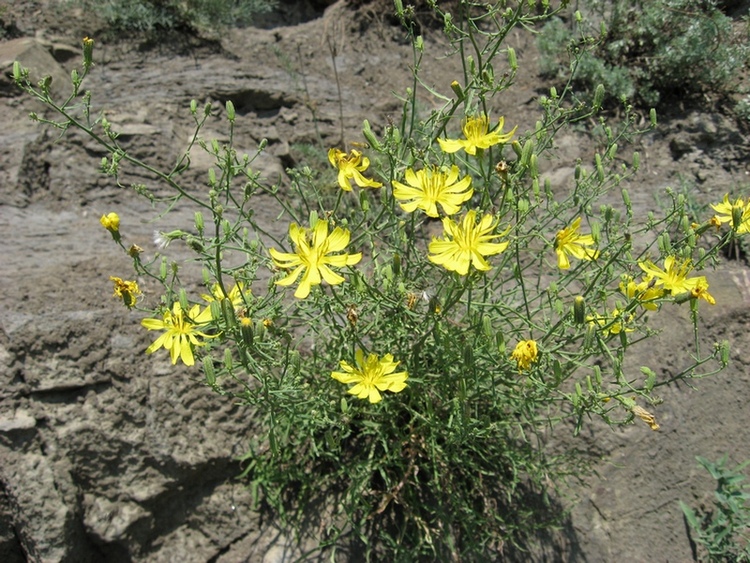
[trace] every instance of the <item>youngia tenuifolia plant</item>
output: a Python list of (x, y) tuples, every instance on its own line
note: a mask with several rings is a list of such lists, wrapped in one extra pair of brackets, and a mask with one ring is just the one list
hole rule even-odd
[[(131, 188), (167, 211), (178, 202), (195, 207), (195, 223), (163, 235), (165, 242), (183, 240), (203, 269), (204, 294), (188, 289), (198, 280), (181, 281), (181, 264), (130, 243), (127, 225), (135, 219), (110, 212), (100, 219), (117, 245), (132, 258), (136, 280), (160, 290), (159, 300), (144, 299), (136, 282), (113, 276), (115, 296), (143, 315), (142, 324), (155, 338), (146, 352), (192, 366), (218, 394), (255, 407), (257, 431), (243, 460), (247, 479), (259, 498), (297, 529), (320, 517), (320, 549), (357, 545), (368, 558), (393, 561), (493, 558), (508, 544), (521, 544), (535, 529), (555, 523), (543, 510), (549, 489), (586, 469), (586, 460), (576, 451), (548, 451), (544, 438), (558, 422), (570, 420), (576, 433), (587, 418), (599, 417), (612, 426), (641, 420), (657, 431), (657, 389), (674, 381), (717, 373), (729, 359), (726, 342), (705, 351), (698, 336), (699, 309), (715, 303), (704, 268), (715, 261), (720, 248), (750, 229), (750, 204), (741, 199), (716, 202), (716, 217), (688, 217), (684, 198), (673, 194), (664, 214), (635, 215), (622, 182), (638, 172), (639, 156), (620, 147), (642, 132), (628, 106), (617, 126), (608, 126), (598, 115), (605, 92), (598, 88), (591, 105), (572, 101), (569, 85), (540, 97), (536, 124), (529, 128), (494, 110), (520, 70), (513, 50), (504, 41), (513, 28), (537, 26), (558, 12), (546, 4), (501, 2), (454, 15), (434, 7), (464, 71), (442, 93), (430, 91), (444, 106), (421, 114), (416, 101), (425, 44), (412, 23), (410, 9), (395, 5), (413, 46), (413, 86), (404, 94), (401, 118), (374, 128), (366, 118), (356, 148), (330, 147), (325, 151), (334, 172), (332, 186), (316, 186), (309, 171), (289, 170), (291, 189), (258, 181), (253, 158), (235, 150), (236, 111), (230, 101), (222, 107), (228, 133), (226, 142), (202, 140), (201, 131), (215, 105), (189, 105), (196, 130), (191, 144), (171, 171), (159, 171), (124, 149), (103, 111), (92, 111), (93, 93), (80, 91), (83, 78), (92, 70), (94, 41), (85, 38), (83, 71), (73, 73), (73, 92), (63, 101), (53, 99), (48, 83), (32, 84), (27, 69), (14, 65), (14, 80), (25, 92), (58, 112), (55, 119), (32, 118), (63, 130), (77, 128), (94, 138), (108, 153), (101, 167), (117, 181), (125, 164), (146, 170), (170, 190), (161, 200), (140, 184)], [(632, 346), (655, 336), (646, 319), (669, 307), (690, 308), (694, 364), (663, 379), (649, 365), (634, 373), (624, 366)], [(557, 132), (598, 118), (607, 143), (586, 162), (577, 162), (570, 189), (539, 176), (540, 161), (549, 157)], [(256, 203), (261, 195), (274, 197), (283, 207), (289, 237), (276, 240), (260, 225)], [(203, 189), (180, 183), (191, 151), (205, 150), (215, 161)]]

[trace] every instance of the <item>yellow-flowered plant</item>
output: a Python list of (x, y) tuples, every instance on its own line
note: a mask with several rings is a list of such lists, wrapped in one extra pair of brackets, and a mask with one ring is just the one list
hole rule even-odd
[(581, 221), (581, 217), (577, 217), (569, 226), (557, 232), (555, 240), (555, 250), (557, 254), (558, 268), (563, 269), (571, 268), (570, 257), (573, 257), (579, 260), (595, 260), (599, 255), (599, 251), (588, 247), (596, 244), (594, 238), (589, 234), (584, 235), (579, 233)]
[(532, 364), (536, 362), (538, 358), (538, 349), (536, 341), (532, 340), (525, 340), (518, 342), (511, 355), (512, 359), (516, 361), (519, 370), (527, 370), (531, 368)]
[(301, 279), (294, 296), (300, 299), (306, 298), (309, 294), (312, 286), (319, 285), (324, 280), (332, 286), (343, 282), (344, 278), (332, 270), (331, 266), (338, 268), (355, 265), (362, 259), (362, 253), (351, 254), (343, 252), (349, 244), (351, 234), (348, 230), (337, 227), (329, 233), (328, 221), (320, 220), (310, 230), (294, 223), (290, 224), (289, 235), (295, 247), (295, 253), (285, 253), (270, 247), (269, 252), (275, 266), (282, 269), (292, 269), (291, 273), (274, 283), (281, 286), (293, 285), (301, 275)]
[(346, 191), (352, 191), (351, 181), (360, 187), (378, 188), (382, 187), (382, 183), (364, 177), (361, 173), (368, 169), (370, 162), (368, 158), (362, 155), (361, 151), (351, 150), (348, 154), (336, 148), (331, 148), (328, 152), (328, 159), (331, 164), (338, 169), (338, 174), (337, 178), (339, 186)]
[(361, 399), (368, 399), (370, 403), (379, 403), (382, 399), (381, 391), (388, 391), (398, 393), (406, 388), (408, 375), (406, 371), (395, 372), (400, 362), (394, 361), (392, 354), (386, 354), (381, 358), (372, 353), (366, 355), (361, 349), (356, 351), (354, 367), (342, 359), (340, 366), (343, 371), (333, 371), (330, 377), (344, 384), (355, 384), (347, 392)]
[(127, 308), (132, 308), (136, 305), (137, 299), (142, 294), (136, 281), (132, 281), (124, 280), (118, 277), (110, 276), (110, 281), (114, 282), (114, 291), (113, 296), (121, 299)]
[(504, 117), (500, 118), (496, 127), (494, 130), (490, 130), (490, 118), (484, 114), (472, 117), (468, 117), (465, 121), (462, 128), (465, 139), (445, 139), (439, 138), (438, 141), (441, 149), (447, 153), (453, 153), (463, 149), (468, 155), (476, 155), (478, 150), (481, 151), (496, 145), (507, 143), (513, 138), (517, 129), (517, 125), (507, 133), (502, 133), (504, 125)]
[(146, 353), (150, 354), (162, 347), (169, 351), (172, 364), (176, 364), (178, 358), (187, 366), (194, 366), (194, 349), (205, 344), (204, 339), (211, 337), (200, 330), (202, 325), (207, 325), (211, 320), (211, 311), (207, 307), (201, 311), (200, 306), (196, 304), (188, 311), (184, 310), (178, 300), (171, 308), (164, 311), (162, 319), (154, 318), (146, 318), (141, 321), (142, 326), (148, 330), (165, 331), (147, 348)]
[(471, 176), (467, 175), (459, 180), (459, 168), (454, 165), (449, 169), (445, 168), (429, 167), (418, 171), (408, 168), (405, 173), (406, 184), (397, 181), (393, 182), (393, 195), (400, 203), (401, 208), (407, 212), (411, 212), (421, 208), (429, 217), (439, 217), (438, 203), (445, 215), (453, 215), (459, 212), (463, 203), (471, 199), (473, 192), (471, 185)]
[(442, 239), (433, 238), (428, 247), (430, 253), (428, 257), (430, 261), (458, 274), (464, 276), (468, 274), (471, 265), (478, 271), (488, 271), (491, 267), (486, 258), (503, 252), (509, 245), (508, 241), (500, 242), (496, 241), (508, 233), (496, 233), (497, 221), (489, 214), (483, 215), (477, 224), (477, 214), (475, 210), (468, 210), (459, 224), (446, 216), (443, 220), (444, 235)]
[[(93, 40), (85, 42), (83, 71), (74, 74), (71, 96), (59, 102), (18, 63), (12, 77), (25, 92), (60, 113), (59, 130), (79, 129), (111, 155), (101, 166), (117, 182), (122, 162), (154, 174), (166, 189), (157, 199), (146, 186), (133, 186), (165, 215), (176, 206), (194, 211), (194, 223), (157, 234), (155, 244), (121, 231), (117, 213), (103, 215), (101, 222), (133, 265), (140, 285), (114, 277), (115, 295), (144, 316), (143, 328), (161, 333), (145, 352), (167, 349), (172, 362), (199, 366), (208, 387), (254, 409), (245, 464), (254, 491), (295, 526), (309, 522), (308, 506), (321, 506), (326, 547), (359, 546), (364, 557), (402, 561), (499, 560), (503, 545), (523, 542), (523, 531), (544, 526), (533, 506), (569, 475), (585, 475), (586, 466), (576, 447), (550, 455), (544, 441), (571, 418), (576, 434), (590, 417), (614, 426), (641, 420), (658, 431), (659, 386), (720, 371), (729, 354), (723, 342), (707, 347), (698, 330), (702, 302), (714, 303), (705, 269), (716, 261), (720, 250), (750, 231), (747, 199), (726, 197), (712, 206), (715, 216), (693, 216), (685, 197), (670, 190), (661, 195), (667, 206), (647, 215), (634, 211), (628, 193), (641, 158), (624, 144), (656, 124), (655, 112), (645, 130), (626, 104), (621, 123), (603, 126), (595, 147), (573, 164), (571, 182), (555, 183), (539, 171), (564, 164), (552, 152), (556, 133), (599, 122), (604, 90), (598, 88), (590, 104), (554, 87), (531, 110), (499, 118), (494, 128), (488, 115), (514, 98), (506, 95), (521, 67), (506, 39), (514, 26), (533, 27), (561, 11), (544, 2), (477, 5), (452, 16), (433, 3), (460, 60), (458, 75), (437, 83), (419, 76), (429, 50), (405, 7), (396, 11), (413, 43), (414, 73), (399, 116), (365, 116), (359, 150), (320, 147), (321, 170), (294, 169), (276, 185), (265, 184), (254, 165), (256, 155), (238, 156), (251, 138), (236, 139), (240, 119), (232, 103), (189, 107), (199, 140), (207, 121), (222, 113), (228, 126), (227, 141), (187, 147), (174, 170), (158, 171), (122, 144), (112, 123), (90, 119), (95, 93), (80, 95), (81, 83), (92, 69)], [(635, 343), (655, 336), (648, 319), (671, 307), (689, 307), (689, 319), (671, 328), (691, 334), (693, 363), (676, 372), (648, 368), (633, 373)], [(215, 160), (203, 191), (178, 174), (200, 146)], [(341, 188), (331, 196), (330, 183), (326, 154)], [(200, 269), (182, 268), (186, 249)], [(200, 299), (189, 299), (197, 282), (206, 287)], [(321, 139), (339, 134), (321, 122)], [(582, 57), (590, 42), (584, 40), (573, 56)], [(449, 138), (460, 127), (464, 138)]]

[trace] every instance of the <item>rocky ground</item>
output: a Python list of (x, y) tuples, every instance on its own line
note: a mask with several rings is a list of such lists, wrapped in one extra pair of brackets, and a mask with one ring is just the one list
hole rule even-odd
[[(174, 368), (164, 356), (148, 358), (142, 353), (152, 339), (139, 325), (140, 317), (111, 298), (110, 274), (128, 278), (131, 267), (99, 225), (99, 216), (116, 209), (131, 240), (153, 253), (152, 231), (172, 229), (191, 216), (182, 208), (160, 222), (144, 222), (149, 206), (96, 170), (102, 153), (91, 142), (75, 133), (63, 137), (30, 121), (27, 115), (41, 108), (15, 91), (7, 78), (0, 78), (0, 236), (3, 241), (0, 283), (0, 561), (287, 561), (304, 550), (254, 509), (250, 493), (236, 477), (252, 424), (252, 412), (210, 392), (196, 371)], [(219, 41), (139, 48), (138, 42), (97, 43), (96, 66), (85, 86), (137, 155), (154, 164), (168, 166), (190, 140), (189, 101), (234, 101), (238, 111), (237, 137), (249, 152), (265, 137), (270, 145), (257, 170), (274, 181), (299, 160), (303, 147), (338, 143), (342, 124), (348, 140), (359, 140), (358, 129), (364, 117), (379, 128), (401, 107), (394, 95), (409, 86), (410, 50), (401, 32), (376, 4), (353, 5), (343, 0), (331, 5), (288, 5), (288, 13), (307, 14), (306, 20), (267, 29), (233, 30)], [(677, 499), (697, 506), (710, 500), (712, 482), (695, 463), (696, 454), (713, 459), (727, 452), (736, 463), (750, 457), (750, 415), (746, 405), (749, 375), (750, 274), (745, 263), (734, 259), (708, 275), (718, 305), (700, 307), (706, 345), (728, 338), (732, 345), (732, 365), (717, 377), (663, 389), (664, 403), (654, 408), (662, 429), (655, 433), (642, 423), (614, 431), (591, 422), (575, 445), (603, 453), (595, 475), (569, 491), (578, 497), (565, 530), (534, 551), (537, 561), (690, 561), (694, 557)], [(697, 203), (717, 200), (727, 191), (749, 190), (748, 134), (726, 115), (676, 107), (641, 143), (643, 170), (629, 189), (636, 208), (645, 214), (667, 187), (688, 186)], [(79, 40), (100, 30), (79, 11), (62, 18), (53, 1), (16, 2), (4, 19), (13, 22), (13, 36), (0, 43), (0, 66), (6, 76), (13, 59), (52, 78), (57, 89), (80, 60)], [(524, 71), (495, 111), (528, 130), (540, 112), (534, 101), (547, 85), (537, 75), (534, 42), (521, 34), (512, 37)], [(642, 351), (638, 361), (665, 377), (689, 363), (685, 311), (675, 307), (669, 316), (660, 315), (665, 334)], [(562, 183), (576, 159), (591, 160), (596, 142), (584, 129), (560, 136), (556, 159), (544, 171)], [(427, 33), (425, 75), (438, 91), (448, 94), (453, 75), (437, 35)], [(202, 190), (208, 163), (195, 158), (189, 181)], [(225, 136), (217, 117), (204, 133), (207, 138)], [(272, 231), (277, 213), (270, 200), (262, 208)], [(420, 99), (427, 108), (438, 104), (426, 92)], [(341, 79), (342, 116), (334, 69)]]

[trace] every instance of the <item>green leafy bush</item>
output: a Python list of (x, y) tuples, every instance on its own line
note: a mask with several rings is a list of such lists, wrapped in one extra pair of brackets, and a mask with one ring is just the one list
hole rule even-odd
[(203, 33), (214, 32), (229, 26), (244, 26), (252, 23), (255, 16), (272, 10), (276, 4), (276, 0), (68, 0), (72, 3), (100, 16), (108, 26), (108, 32), (113, 35), (129, 32), (138, 32), (149, 33), (157, 31), (172, 30)]
[(743, 483), (746, 479), (742, 472), (750, 463), (747, 461), (733, 468), (727, 467), (727, 455), (714, 462), (699, 456), (696, 459), (710, 474), (716, 480), (713, 507), (706, 507), (696, 511), (680, 500), (680, 505), (687, 521), (694, 534), (693, 539), (705, 550), (701, 559), (713, 563), (740, 563), (750, 561), (750, 487), (747, 483)]
[(664, 100), (683, 99), (709, 92), (723, 94), (735, 91), (750, 54), (746, 30), (734, 33), (731, 19), (721, 12), (714, 1), (672, 0), (616, 0), (605, 2), (600, 0), (586, 4), (586, 18), (577, 13), (573, 18), (579, 25), (574, 27), (558, 19), (546, 23), (538, 42), (543, 59), (542, 71), (556, 74), (569, 62), (562, 56), (569, 51), (578, 52), (575, 78), (581, 86), (591, 91), (598, 84), (603, 84), (614, 99), (634, 97), (644, 105), (653, 106)]

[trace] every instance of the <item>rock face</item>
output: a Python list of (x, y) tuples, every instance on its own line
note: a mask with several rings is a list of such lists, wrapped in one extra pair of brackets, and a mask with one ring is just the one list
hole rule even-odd
[[(73, 132), (62, 138), (25, 118), (41, 107), (16, 95), (6, 80), (0, 84), (0, 239), (4, 241), (0, 283), (0, 553), (0, 561), (288, 561), (304, 552), (256, 509), (246, 483), (234, 479), (242, 469), (238, 461), (254, 431), (252, 411), (215, 395), (201, 383), (199, 372), (172, 366), (165, 354), (143, 355), (152, 337), (139, 326), (140, 319), (111, 298), (110, 275), (131, 278), (131, 264), (113, 246), (97, 218), (116, 209), (129, 239), (153, 254), (152, 232), (192, 220), (189, 210), (180, 208), (160, 223), (141, 222), (153, 215), (147, 204), (96, 171), (102, 152), (82, 134)], [(217, 105), (232, 99), (239, 115), (235, 135), (241, 148), (251, 153), (264, 138), (269, 146), (255, 167), (263, 178), (283, 184), (286, 168), (298, 162), (305, 149), (337, 145), (343, 133), (351, 142), (365, 117), (378, 129), (400, 108), (391, 94), (409, 87), (409, 49), (373, 6), (356, 12), (340, 2), (326, 9), (310, 3), (318, 19), (270, 30), (234, 30), (217, 46), (180, 54), (163, 47), (142, 52), (128, 44), (96, 46), (96, 67), (84, 87), (94, 92), (94, 107), (102, 111), (137, 157), (159, 167), (171, 167), (191, 137), (189, 100)], [(567, 554), (571, 559), (616, 560), (625, 552), (632, 561), (688, 559), (691, 550), (675, 500), (692, 501), (711, 485), (692, 463), (694, 455), (716, 457), (725, 451), (737, 453), (737, 462), (750, 451), (750, 438), (741, 389), (748, 384), (747, 358), (737, 351), (733, 367), (695, 392), (678, 387), (665, 390), (666, 406), (658, 413), (662, 434), (637, 426), (616, 433), (589, 425), (585, 445), (604, 451), (610, 461), (599, 468), (607, 481), (589, 481), (594, 488), (573, 515)], [(629, 190), (642, 213), (653, 207), (654, 195), (689, 170), (701, 187), (695, 198), (704, 203), (747, 178), (747, 140), (722, 117), (692, 113), (647, 140), (643, 174)], [(29, 37), (0, 43), (0, 67), (17, 58), (62, 85), (77, 62), (77, 39), (66, 36), (44, 39), (44, 11), (18, 8), (19, 29)], [(735, 265), (714, 286), (721, 304), (705, 316), (709, 338), (733, 340), (735, 350), (747, 349), (748, 282), (745, 266)], [(531, 100), (539, 83), (532, 69), (496, 111), (531, 129), (537, 116)], [(684, 364), (682, 320), (675, 318), (658, 350), (644, 351), (644, 364), (676, 371)], [(559, 140), (566, 160), (544, 172), (564, 182), (576, 157), (591, 158), (592, 141), (572, 136)], [(442, 60), (424, 63), (436, 89), (450, 96), (450, 78), (459, 71)], [(185, 184), (204, 191), (210, 159), (196, 152)], [(271, 232), (283, 235), (286, 226), (274, 223), (278, 209), (261, 197), (257, 210)], [(227, 135), (216, 110), (202, 136), (207, 140)], [(161, 190), (151, 179), (125, 169), (124, 186), (133, 180)], [(421, 97), (427, 109), (439, 103), (426, 93)], [(643, 529), (644, 514), (659, 525)], [(729, 155), (719, 150), (727, 141), (735, 147)], [(339, 100), (333, 64), (343, 93)], [(428, 34), (425, 42), (441, 54)]]

